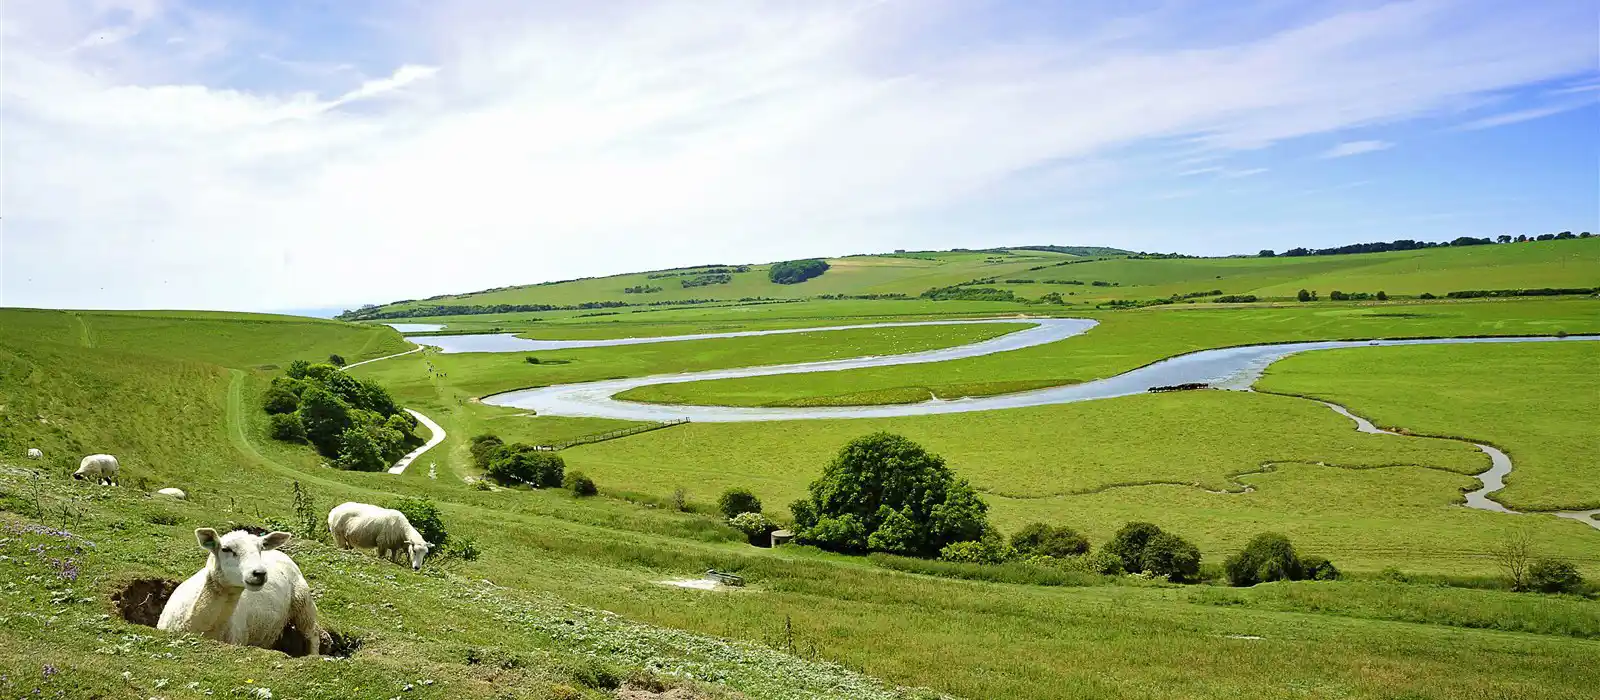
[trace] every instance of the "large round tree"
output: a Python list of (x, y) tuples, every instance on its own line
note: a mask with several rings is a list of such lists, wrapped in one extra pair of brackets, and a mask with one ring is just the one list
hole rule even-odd
[(791, 506), (802, 540), (827, 549), (849, 552), (880, 551), (912, 556), (933, 557), (949, 543), (979, 539), (987, 529), (985, 504), (966, 481), (953, 475), (942, 459), (902, 436), (881, 432), (861, 437), (847, 444), (810, 487), (810, 495)]

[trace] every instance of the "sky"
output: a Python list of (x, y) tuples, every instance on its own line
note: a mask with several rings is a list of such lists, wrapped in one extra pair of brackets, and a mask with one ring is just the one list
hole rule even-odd
[(1055, 244), (1214, 255), (1381, 240), (1600, 230), (1600, 0), (1236, 0), (1088, 0), (1069, 3), (986, 0), (595, 2), (368, 0), (54, 0), (0, 5), (0, 305), (78, 308), (183, 308), (257, 310), (339, 307), (526, 283), (708, 263), (745, 263), (909, 249)]

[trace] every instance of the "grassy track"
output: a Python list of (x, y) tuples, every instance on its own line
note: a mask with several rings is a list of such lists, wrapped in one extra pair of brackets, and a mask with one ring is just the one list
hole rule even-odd
[(1382, 425), (1423, 434), (1465, 437), (1499, 446), (1511, 455), (1515, 465), (1506, 487), (1495, 499), (1517, 510), (1587, 509), (1600, 507), (1600, 434), (1594, 427), (1595, 410), (1600, 404), (1600, 373), (1594, 364), (1600, 357), (1600, 343), (1572, 343), (1520, 348), (1485, 346), (1443, 346), (1370, 349), (1365, 348), (1311, 353), (1290, 358), (1272, 367), (1260, 384), (1264, 389), (1313, 396), (1340, 403)]
[(912, 391), (948, 399), (1004, 393), (1047, 386), (1072, 384), (1116, 374), (1171, 356), (1204, 349), (1269, 342), (1434, 336), (1575, 334), (1600, 332), (1600, 301), (1587, 299), (1414, 303), (1307, 305), (1267, 308), (1166, 308), (1080, 315), (1099, 319), (1101, 325), (1080, 336), (1046, 345), (987, 356), (921, 366), (886, 367), (825, 373), (730, 379), (642, 387), (623, 393), (620, 398), (637, 401), (710, 405), (838, 405), (900, 402)]

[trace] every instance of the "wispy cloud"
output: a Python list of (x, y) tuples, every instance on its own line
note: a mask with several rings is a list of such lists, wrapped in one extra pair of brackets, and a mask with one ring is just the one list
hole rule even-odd
[[(1290, 140), (1449, 114), (1482, 96), (1594, 72), (1592, 21), (1583, 8), (1558, 4), (1512, 7), (1487, 0), (1368, 2), (1357, 8), (1319, 5), (1278, 26), (1216, 24), (1208, 6), (1144, 15), (1084, 8), (1072, 21), (995, 26), (984, 3), (781, 2), (673, 3), (545, 5), (511, 2), (337, 4), (343, 14), (375, 7), (382, 15), (331, 17), (368, 33), (294, 32), (228, 6), (154, 2), (134, 13), (100, 0), (8, 5), (0, 57), (7, 238), (0, 293), (9, 304), (289, 307), (392, 298), (724, 259), (754, 260), (933, 244), (953, 210), (990, 222), (1036, 200), (1034, 230), (1071, 230), (1072, 198), (1093, 203), (1102, 188), (1162, 188), (1173, 172), (1239, 179), (1267, 169), (1223, 166), (1242, 153)], [(121, 41), (71, 52), (95, 27), (128, 26)], [(985, 224), (948, 234), (1012, 240), (1007, 230)], [(1117, 240), (1126, 247), (1172, 248), (1172, 240)], [(287, 64), (356, 67), (331, 71), (286, 71)], [(106, 271), (103, 286), (78, 283), (84, 271)], [(1121, 158), (1133, 150), (1167, 157)]]
[(1459, 125), (1456, 129), (1465, 131), (1486, 129), (1535, 120), (1558, 114), (1582, 107), (1590, 103), (1584, 102), (1570, 102), (1562, 104), (1520, 110), (1498, 114), (1478, 119)]
[(1341, 143), (1322, 152), (1319, 157), (1326, 159), (1347, 157), (1385, 150), (1393, 147), (1394, 143), (1378, 140), (1361, 140)]

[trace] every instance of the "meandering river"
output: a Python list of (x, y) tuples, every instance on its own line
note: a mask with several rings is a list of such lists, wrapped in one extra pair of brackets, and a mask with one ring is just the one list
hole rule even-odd
[[(822, 372), (936, 362), (981, 356), (1061, 341), (1086, 332), (1098, 323), (1088, 319), (1013, 318), (890, 323), (660, 337), (593, 340), (529, 340), (509, 334), (412, 337), (407, 340), (436, 347), (442, 352), (508, 352), (625, 345), (852, 329), (981, 323), (1034, 323), (1034, 327), (963, 346), (903, 354), (801, 363), (734, 368), (577, 383), (511, 391), (482, 398), (484, 403), (532, 410), (546, 416), (596, 417), (638, 421), (688, 420), (698, 422), (727, 422), (900, 417), (1004, 409), (1078, 402), (1146, 393), (1151, 387), (1203, 383), (1222, 389), (1248, 390), (1270, 364), (1287, 356), (1308, 351), (1376, 346), (1584, 341), (1600, 340), (1600, 335), (1553, 337), (1441, 338), (1392, 340), (1299, 342), (1210, 349), (1173, 357), (1111, 377), (1078, 384), (993, 396), (889, 405), (824, 407), (745, 407), (650, 404), (618, 400), (613, 395), (638, 387), (721, 379)], [(1512, 466), (1508, 456), (1489, 445), (1477, 445), (1491, 458), (1492, 467), (1478, 476), (1484, 486), (1466, 495), (1469, 508), (1513, 513), (1487, 496), (1500, 489)], [(1553, 513), (1600, 528), (1599, 511)], [(1339, 406), (1327, 405), (1354, 420), (1363, 432), (1386, 432)]]

